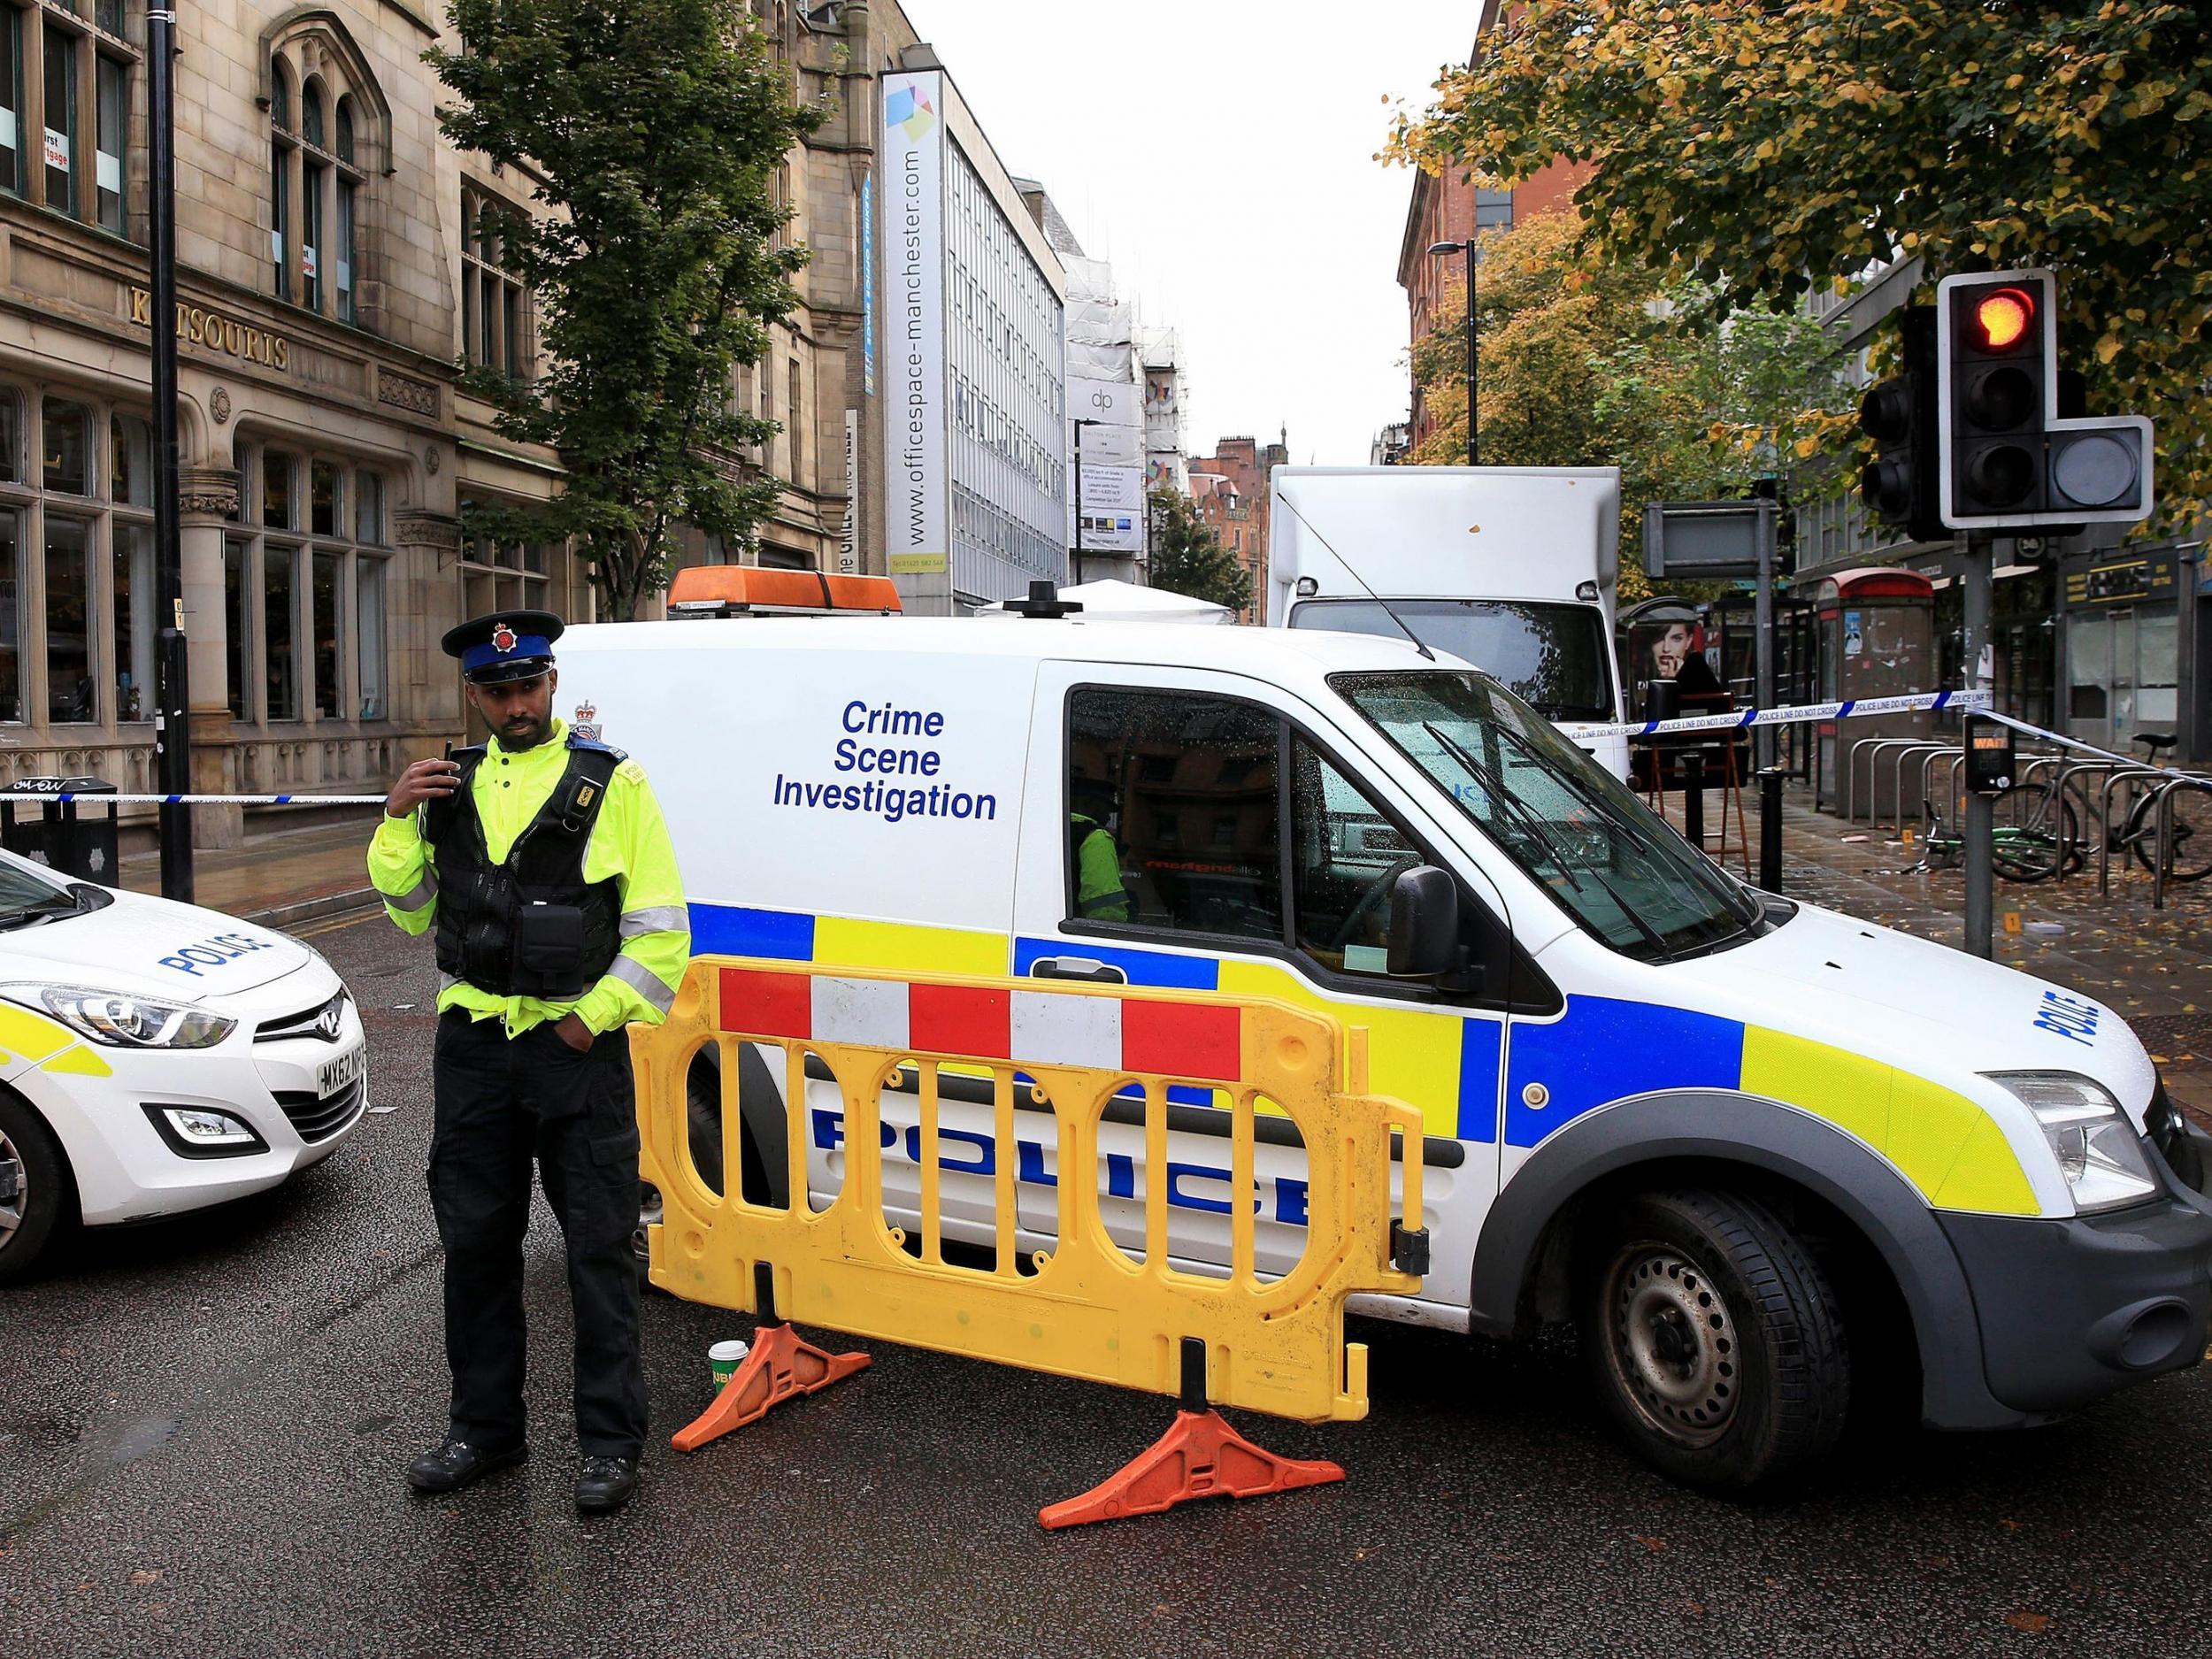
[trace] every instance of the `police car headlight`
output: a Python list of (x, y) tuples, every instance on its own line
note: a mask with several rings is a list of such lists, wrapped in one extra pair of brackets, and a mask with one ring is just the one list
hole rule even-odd
[(221, 1042), (236, 1026), (234, 1019), (190, 1007), (78, 986), (11, 987), (5, 994), (10, 999), (50, 1014), (90, 1041), (108, 1046), (164, 1048), (204, 1048)]
[(2077, 1211), (2085, 1213), (2119, 1208), (2156, 1195), (2162, 1188), (2149, 1166), (2140, 1137), (2112, 1096), (2098, 1083), (2082, 1075), (2061, 1072), (1989, 1073), (1991, 1079), (2023, 1102), (2034, 1113), (2071, 1192)]

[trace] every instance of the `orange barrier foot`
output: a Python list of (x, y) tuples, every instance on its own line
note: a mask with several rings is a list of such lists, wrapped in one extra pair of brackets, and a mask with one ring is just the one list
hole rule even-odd
[(1206, 1497), (1253, 1497), (1344, 1480), (1344, 1471), (1333, 1462), (1286, 1459), (1266, 1451), (1240, 1435), (1215, 1410), (1179, 1410), (1173, 1425), (1157, 1442), (1108, 1480), (1086, 1494), (1044, 1508), (1038, 1517), (1044, 1528), (1055, 1529), (1126, 1517), (1161, 1513), (1182, 1502)]
[(757, 1420), (790, 1399), (818, 1392), (869, 1366), (871, 1356), (858, 1352), (833, 1355), (803, 1340), (790, 1325), (760, 1325), (749, 1351), (706, 1411), (672, 1438), (674, 1449), (686, 1453)]

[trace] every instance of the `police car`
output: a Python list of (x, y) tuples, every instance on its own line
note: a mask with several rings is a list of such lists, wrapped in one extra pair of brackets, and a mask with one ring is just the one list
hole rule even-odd
[[(2204, 1137), (2175, 1111), (2142, 1045), (2114, 1010), (2055, 984), (1733, 880), (1494, 679), (1399, 641), (1316, 631), (760, 616), (571, 629), (562, 642), (562, 691), (647, 768), (671, 826), (690, 899), (695, 951), (872, 970), (1121, 982), (1280, 999), (1367, 1030), (1371, 1089), (1417, 1107), (1432, 1265), (1419, 1296), (1355, 1304), (1387, 1319), (1503, 1337), (1572, 1321), (1606, 1411), (1644, 1456), (1682, 1479), (1730, 1489), (1782, 1480), (1816, 1463), (1878, 1374), (1904, 1377), (1928, 1425), (1976, 1430), (2039, 1422), (2203, 1356), (2212, 1306), (2212, 1217)], [(1171, 1257), (1201, 1271), (1228, 1263), (1232, 1194), (1226, 1118), (1201, 1095), (1171, 1109), (1169, 1166), (1148, 1171), (1141, 1122), (1108, 1123), (1101, 1139), (1101, 1213), (1127, 1250), (1143, 1249), (1144, 1182), (1165, 1185)], [(944, 1081), (940, 1161), (947, 1236), (992, 1237), (994, 1171), (1016, 1164), (1023, 1248), (1049, 1248), (1057, 1205), (1050, 1111), (1022, 1112), (1013, 1148), (998, 1145), (987, 1083), (964, 1098)], [(1305, 1248), (1304, 1161), (1294, 1134), (1263, 1134), (1256, 1151), (1260, 1271), (1284, 1272)], [(741, 1049), (741, 1190), (786, 1205), (787, 1118), (774, 1069)], [(883, 1096), (887, 1222), (914, 1225), (918, 1100), (895, 1087)], [(842, 1097), (827, 1075), (809, 1086), (804, 1171), (820, 1202), (841, 1182)], [(696, 1061), (692, 1159), (703, 1180), (725, 1191), (713, 1047)], [(1118, 850), (1121, 895), (1079, 870), (1076, 825), (1105, 826)]]
[(180, 1214), (270, 1188), (330, 1154), (363, 1115), (367, 1052), (360, 1019), (343, 985), (322, 956), (296, 940), (211, 910), (71, 879), (11, 853), (0, 852), (0, 1283), (20, 1277), (69, 1225), (106, 1225)]

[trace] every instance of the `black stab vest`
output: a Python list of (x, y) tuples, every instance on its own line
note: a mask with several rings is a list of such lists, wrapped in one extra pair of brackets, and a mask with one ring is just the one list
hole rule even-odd
[(615, 879), (587, 884), (583, 873), (591, 833), (623, 751), (568, 735), (568, 763), (562, 779), (538, 813), (517, 837), (503, 864), (491, 863), (472, 786), (488, 752), (482, 745), (453, 752), (460, 769), (456, 791), (426, 808), (423, 832), (431, 843), (437, 885), (435, 955), (440, 971), (494, 995), (526, 995), (550, 1002), (573, 1002), (592, 987), (613, 962), (619, 949), (620, 899)]

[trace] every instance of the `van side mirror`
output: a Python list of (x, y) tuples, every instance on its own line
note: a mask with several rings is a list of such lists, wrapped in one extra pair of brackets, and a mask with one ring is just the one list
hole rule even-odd
[(1432, 978), (1461, 968), (1459, 893), (1456, 883), (1448, 872), (1432, 865), (1417, 865), (1401, 872), (1391, 888), (1387, 941), (1387, 972), (1394, 977)]

